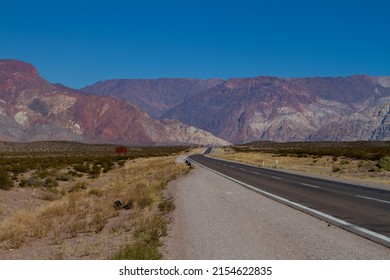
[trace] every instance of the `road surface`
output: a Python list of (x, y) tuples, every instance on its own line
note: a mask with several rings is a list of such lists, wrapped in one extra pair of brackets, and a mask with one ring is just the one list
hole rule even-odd
[(196, 164), (225, 177), (251, 190), (294, 208), (326, 221), (329, 223), (337, 226), (386, 246), (390, 248), (390, 191), (364, 187), (343, 183), (291, 174), (275, 170), (260, 168), (238, 163), (207, 157), (203, 155), (192, 155), (188, 158)]
[(162, 252), (165, 259), (221, 260), (226, 259), (240, 260), (253, 259), (327, 259), (338, 260), (373, 259), (377, 260), (381, 259), (390, 260), (390, 249), (378, 243), (345, 230), (261, 195), (207, 169), (196, 166), (191, 172), (170, 183), (166, 189), (166, 196), (174, 201), (176, 208), (172, 213), (168, 234), (164, 238)]

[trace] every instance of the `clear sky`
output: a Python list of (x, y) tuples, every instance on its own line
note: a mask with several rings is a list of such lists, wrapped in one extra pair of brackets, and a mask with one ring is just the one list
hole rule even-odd
[(353, 74), (390, 75), (390, 0), (353, 1), (335, 0), (288, 1), (214, 0), (112, 1), (38, 1), (0, 0), (0, 58), (11, 58), (26, 61), (36, 66), (43, 77), (51, 82), (58, 82), (71, 87), (78, 88), (102, 80), (114, 78), (152, 78), (175, 77), (211, 78), (250, 77), (263, 75), (285, 77), (344, 76)]

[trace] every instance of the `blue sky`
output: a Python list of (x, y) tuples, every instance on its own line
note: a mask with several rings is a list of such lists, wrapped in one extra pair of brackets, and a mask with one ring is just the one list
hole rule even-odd
[(43, 77), (51, 82), (58, 82), (71, 87), (78, 88), (102, 80), (114, 78), (152, 78), (175, 77), (208, 78), (252, 77), (261, 75), (287, 77), (344, 76), (353, 74), (390, 75), (390, 1), (333, 1), (253, 1), (249, 0), (231, 1), (209, 0), (183, 1), (80, 1), (32, 1), (0, 0), (0, 58), (11, 58), (26, 61), (36, 66)]

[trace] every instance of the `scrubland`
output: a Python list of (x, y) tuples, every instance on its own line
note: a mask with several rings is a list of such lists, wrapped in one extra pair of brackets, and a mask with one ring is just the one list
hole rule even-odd
[(176, 155), (189, 147), (131, 148), (127, 155), (114, 155), (113, 147), (91, 146), (77, 150), (80, 146), (75, 150), (49, 149), (45, 152), (41, 151), (2, 151), (0, 174), (0, 259), (157, 259), (161, 257), (159, 250), (161, 245), (160, 238), (165, 235), (169, 221), (166, 214), (175, 208), (173, 202), (164, 196), (163, 191), (168, 182), (189, 171), (188, 167), (184, 164), (175, 163)]

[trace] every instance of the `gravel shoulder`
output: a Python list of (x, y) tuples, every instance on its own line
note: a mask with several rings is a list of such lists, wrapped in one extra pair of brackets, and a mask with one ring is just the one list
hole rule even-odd
[(385, 259), (390, 260), (390, 250), (383, 246), (338, 228), (318, 219), (253, 192), (229, 180), (209, 171), (196, 166), (190, 173), (169, 184), (166, 191), (166, 196), (174, 198), (176, 208), (173, 212), (168, 236), (165, 237), (163, 251), (164, 259)]

